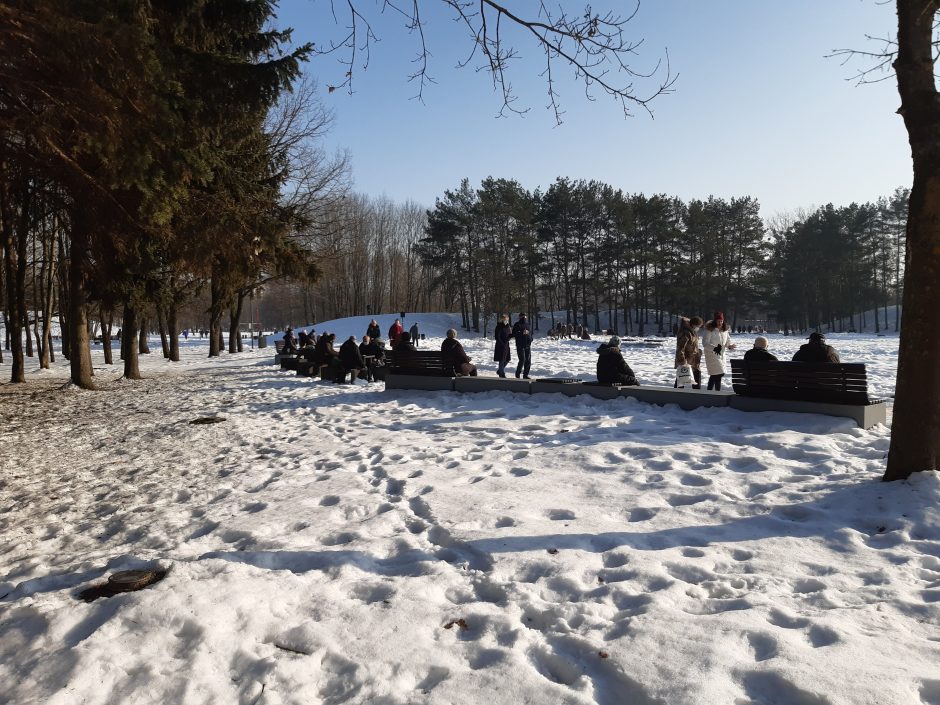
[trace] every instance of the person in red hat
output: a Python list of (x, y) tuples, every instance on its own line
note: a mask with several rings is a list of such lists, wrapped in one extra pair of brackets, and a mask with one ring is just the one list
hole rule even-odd
[(735, 345), (730, 342), (730, 329), (721, 311), (716, 311), (712, 319), (705, 324), (702, 339), (706, 366), (709, 376), (707, 390), (721, 391), (721, 379), (725, 373), (725, 367), (726, 351), (735, 349)]

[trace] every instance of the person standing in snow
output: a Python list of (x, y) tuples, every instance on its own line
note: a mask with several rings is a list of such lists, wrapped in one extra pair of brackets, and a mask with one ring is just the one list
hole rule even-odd
[(817, 331), (810, 334), (809, 339), (809, 343), (802, 345), (792, 358), (793, 361), (802, 362), (833, 363), (840, 363), (840, 359), (838, 353), (830, 346), (826, 342), (825, 335)]
[(707, 390), (721, 391), (721, 379), (725, 373), (725, 365), (726, 351), (736, 348), (730, 341), (730, 331), (722, 312), (718, 311), (714, 315), (713, 319), (707, 322), (704, 327), (705, 331), (702, 337), (702, 341), (707, 369), (709, 376)]
[(510, 346), (509, 342), (512, 336), (512, 329), (510, 325), (510, 319), (508, 314), (503, 314), (496, 326), (494, 333), (495, 344), (494, 351), (494, 361), (498, 362), (497, 376), (505, 378), (505, 369), (508, 363), (511, 359)]
[(379, 325), (375, 319), (372, 319), (369, 324), (367, 330), (366, 335), (372, 340), (376, 340), (381, 338), (381, 331)]
[(524, 379), (530, 379), (529, 374), (531, 363), (531, 352), (532, 336), (530, 331), (527, 317), (525, 313), (521, 313), (518, 320), (514, 325), (512, 331), (512, 336), (515, 340), (517, 352), (518, 360), (515, 377), (519, 378), (521, 373)]
[(397, 318), (389, 330), (389, 342), (393, 349), (395, 348), (404, 330), (400, 320)]
[[(690, 318), (680, 317), (678, 325), (677, 343), (675, 361), (675, 368), (688, 364), (692, 369), (694, 380), (693, 389), (700, 389), (701, 378), (700, 363), (701, 357), (698, 332), (702, 324), (702, 319), (696, 315)], [(674, 386), (678, 386), (677, 381)]]
[(612, 336), (608, 343), (601, 344), (597, 350), (598, 357), (596, 371), (598, 382), (602, 384), (614, 384), (635, 386), (639, 385), (634, 373), (623, 357), (620, 348), (620, 337)]
[(776, 361), (779, 359), (768, 351), (768, 339), (762, 336), (758, 336), (754, 342), (754, 347), (744, 353), (744, 360), (750, 362), (757, 361), (761, 362), (768, 361)]
[(413, 323), (409, 330), (409, 334), (412, 341), (416, 348), (419, 347), (420, 334), (419, 329), (418, 322)]

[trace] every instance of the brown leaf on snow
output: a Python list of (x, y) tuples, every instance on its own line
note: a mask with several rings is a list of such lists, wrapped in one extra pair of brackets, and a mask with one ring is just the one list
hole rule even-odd
[(444, 629), (450, 629), (456, 625), (465, 631), (469, 629), (467, 622), (462, 618), (450, 621), (443, 626)]

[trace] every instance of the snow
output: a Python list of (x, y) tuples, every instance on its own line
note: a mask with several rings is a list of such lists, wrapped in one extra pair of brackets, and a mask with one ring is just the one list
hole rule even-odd
[[(176, 365), (153, 354), (142, 358), (143, 381), (123, 381), (94, 354), (100, 392), (60, 389), (68, 374), (61, 361), (43, 373), (29, 367), (28, 384), (0, 389), (0, 703), (178, 703), (189, 704), (487, 703), (817, 705), (940, 703), (940, 480), (934, 472), (891, 484), (879, 483), (890, 430), (860, 430), (850, 420), (812, 415), (657, 407), (635, 401), (537, 395), (384, 392), (381, 385), (335, 385), (281, 371), (272, 364), (273, 348), (206, 360), (206, 341), (188, 340)], [(875, 393), (891, 399), (898, 339), (848, 334), (829, 339), (846, 360), (866, 361)], [(534, 343), (532, 375), (593, 377), (596, 342), (539, 340)], [(167, 568), (167, 578), (143, 590), (84, 604), (76, 594), (119, 569)], [(626, 340), (625, 355), (644, 383), (670, 382), (672, 343)], [(456, 316), (415, 315), (434, 349)], [(483, 373), (493, 373), (492, 344), (460, 334)], [(364, 333), (367, 317), (316, 325), (343, 338)], [(789, 356), (803, 340), (771, 335), (772, 351)], [(206, 415), (225, 418), (212, 426), (188, 423)], [(736, 336), (741, 353), (754, 336)], [(385, 331), (395, 316), (380, 316)]]

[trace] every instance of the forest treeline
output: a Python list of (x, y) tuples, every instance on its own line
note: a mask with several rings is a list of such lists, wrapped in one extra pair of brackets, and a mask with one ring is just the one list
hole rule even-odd
[[(661, 312), (706, 314), (722, 308), (735, 326), (756, 318), (799, 329), (859, 318), (866, 309), (886, 311), (901, 296), (908, 192), (902, 189), (874, 203), (824, 208), (765, 223), (752, 196), (685, 201), (666, 195), (627, 194), (605, 183), (560, 178), (543, 190), (529, 191), (512, 179), (487, 178), (476, 189), (466, 180), (440, 196), (433, 208), (352, 194), (346, 155), (325, 153), (321, 145), (332, 118), (316, 98), (316, 87), (300, 80), (300, 67), (313, 48), (291, 48), (288, 31), (278, 29), (268, 0), (215, 0), (200, 2), (95, 3), (82, 0), (4, 0), (0, 5), (0, 291), (12, 382), (25, 380), (25, 358), (35, 355), (43, 368), (53, 360), (52, 329), (62, 330), (61, 353), (70, 363), (72, 382), (92, 387), (91, 339), (98, 334), (110, 365), (112, 329), (120, 328), (124, 375), (139, 377), (138, 354), (147, 351), (147, 331), (160, 331), (164, 356), (177, 361), (181, 327), (208, 327), (212, 357), (221, 353), (227, 327), (229, 352), (241, 350), (240, 325), (253, 298), (260, 302), (265, 327), (392, 311), (461, 311), (465, 328), (483, 332), (498, 311), (561, 312), (562, 321), (641, 334), (669, 327)], [(880, 328), (898, 327), (886, 314), (875, 321)]]
[[(361, 198), (346, 205), (339, 234), (321, 263), (328, 276), (283, 298), (302, 298), (304, 321), (390, 311), (460, 311), (465, 328), (483, 332), (498, 312), (526, 310), (534, 320), (587, 325), (593, 329), (611, 326), (622, 332), (642, 334), (672, 328), (664, 313), (710, 315), (714, 309), (725, 310), (732, 325), (770, 325), (783, 329), (898, 329), (897, 306), (902, 292), (908, 190), (902, 188), (872, 203), (822, 207), (762, 221), (755, 197), (682, 200), (668, 195), (629, 194), (601, 182), (559, 178), (545, 190), (527, 191), (515, 180), (487, 178), (475, 189), (467, 180), (442, 195), (425, 215), (416, 205)], [(269, 306), (282, 323), (300, 320), (296, 302), (289, 307)], [(880, 310), (874, 321), (864, 320), (867, 311)], [(559, 312), (560, 320), (544, 312)]]
[[(329, 225), (331, 208), (349, 189), (345, 155), (326, 155), (317, 145), (331, 118), (315, 99), (314, 87), (300, 81), (300, 65), (313, 51), (309, 45), (291, 48), (289, 31), (275, 28), (274, 4), (266, 0), (216, 0), (187, 3), (158, 0), (142, 3), (88, 2), (84, 0), (5, 0), (0, 6), (0, 208), (0, 245), (3, 257), (0, 287), (14, 382), (23, 381), (24, 355), (37, 353), (44, 368), (55, 354), (51, 343), (53, 323), (62, 327), (62, 354), (70, 360), (72, 382), (84, 387), (93, 387), (89, 333), (100, 330), (107, 363), (111, 363), (111, 328), (121, 326), (125, 376), (137, 378), (139, 345), (146, 345), (146, 330), (160, 328), (165, 356), (178, 360), (179, 309), (198, 295), (206, 296), (205, 320), (212, 333), (210, 355), (219, 355), (224, 314), (228, 312), (227, 328), (237, 333), (244, 302), (262, 283), (288, 277), (300, 281), (317, 276), (316, 262), (308, 242)], [(229, 339), (230, 351), (241, 345), (237, 334)]]

